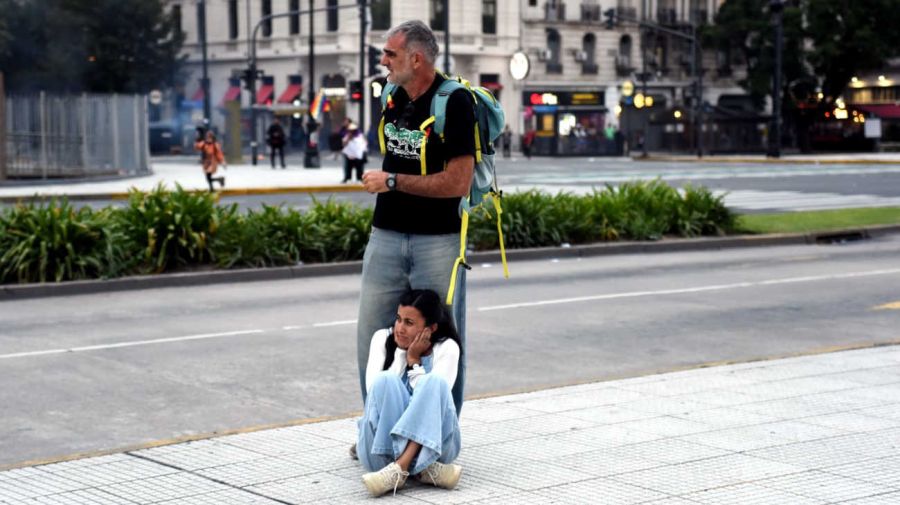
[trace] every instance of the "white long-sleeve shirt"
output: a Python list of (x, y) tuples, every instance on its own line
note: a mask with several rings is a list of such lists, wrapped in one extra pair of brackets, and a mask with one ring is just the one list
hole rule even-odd
[[(431, 374), (441, 376), (452, 389), (457, 376), (460, 351), (458, 344), (454, 341), (449, 339), (442, 342), (434, 344), (432, 348), (432, 367)], [(390, 329), (378, 330), (372, 337), (366, 371), (366, 389), (368, 393), (376, 377), (382, 370), (386, 354), (385, 343), (387, 338), (393, 338)], [(422, 369), (406, 371), (407, 361), (407, 351), (398, 347), (395, 351), (393, 362), (388, 370), (400, 376), (404, 373), (408, 374), (410, 387), (414, 388), (419, 377), (425, 373)]]

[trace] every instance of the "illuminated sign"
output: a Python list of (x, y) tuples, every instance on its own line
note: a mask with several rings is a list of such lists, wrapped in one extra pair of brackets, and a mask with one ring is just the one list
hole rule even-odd
[(587, 105), (600, 104), (601, 100), (601, 96), (597, 93), (576, 92), (571, 94), (571, 105)]

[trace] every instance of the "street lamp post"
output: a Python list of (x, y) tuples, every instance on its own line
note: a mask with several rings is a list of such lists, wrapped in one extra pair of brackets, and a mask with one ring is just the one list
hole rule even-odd
[(450, 33), (449, 10), (449, 0), (443, 0), (443, 10), (445, 21), (445, 37), (444, 60), (444, 73), (449, 75), (450, 71)]
[(207, 43), (206, 17), (205, 0), (197, 0), (197, 7), (198, 29), (198, 36), (201, 47), (202, 59), (202, 69), (201, 88), (203, 92), (203, 126), (209, 128), (211, 117), (210, 94), (208, 72)]
[(768, 156), (775, 158), (781, 157), (781, 99), (782, 63), (783, 41), (783, 18), (784, 0), (770, 0), (770, 10), (774, 17), (775, 33), (775, 68), (773, 74), (773, 81), (772, 100), (773, 104), (771, 132), (769, 138), (769, 143)]
[(312, 105), (315, 98), (315, 79), (314, 36), (314, 0), (309, 0), (309, 49), (308, 60), (309, 76), (307, 124), (307, 136), (304, 157), (304, 168), (320, 168), (320, 163), (317, 143), (313, 143), (313, 136), (318, 129), (318, 125), (315, 119), (312, 115)]

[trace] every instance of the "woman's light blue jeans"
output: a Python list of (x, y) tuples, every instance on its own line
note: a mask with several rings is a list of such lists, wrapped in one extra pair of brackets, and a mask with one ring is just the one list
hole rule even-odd
[(435, 461), (450, 463), (456, 459), (461, 449), (461, 436), (455, 408), (447, 382), (441, 377), (429, 373), (419, 377), (415, 390), (411, 393), (402, 378), (390, 372), (382, 372), (375, 381), (368, 396), (363, 417), (358, 420), (359, 431), (357, 445), (358, 459), (368, 471), (378, 471), (396, 460), (402, 454), (411, 439), (422, 446), (408, 472), (412, 475), (418, 474)]
[[(391, 326), (394, 322), (400, 297), (410, 289), (431, 289), (445, 299), (448, 292), (452, 267), (459, 253), (460, 243), (460, 234), (430, 235), (417, 235), (394, 232), (373, 227), (364, 256), (357, 331), (357, 342), (359, 377), (363, 402), (367, 401), (365, 377), (371, 338), (376, 331)], [(460, 338), (461, 350), (456, 381), (451, 390), (458, 415), (462, 409), (466, 366), (465, 323), (465, 269), (460, 267), (451, 311)]]

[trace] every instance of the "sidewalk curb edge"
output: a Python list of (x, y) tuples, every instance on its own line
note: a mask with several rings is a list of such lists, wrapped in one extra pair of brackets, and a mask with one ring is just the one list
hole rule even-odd
[[(60, 283), (44, 283), (0, 285), (0, 301), (59, 296), (81, 295), (143, 289), (198, 286), (227, 283), (297, 279), (334, 275), (357, 274), (361, 272), (362, 260), (344, 262), (277, 267), (201, 271), (126, 277), (113, 279), (68, 281)], [(638, 254), (689, 251), (703, 251), (734, 248), (813, 244), (825, 240), (838, 239), (867, 239), (900, 232), (899, 225), (883, 225), (804, 233), (755, 235), (686, 239), (675, 239), (652, 242), (614, 242), (568, 246), (506, 250), (508, 261), (589, 257), (622, 254)], [(468, 254), (468, 264), (500, 262), (500, 251), (485, 251)]]

